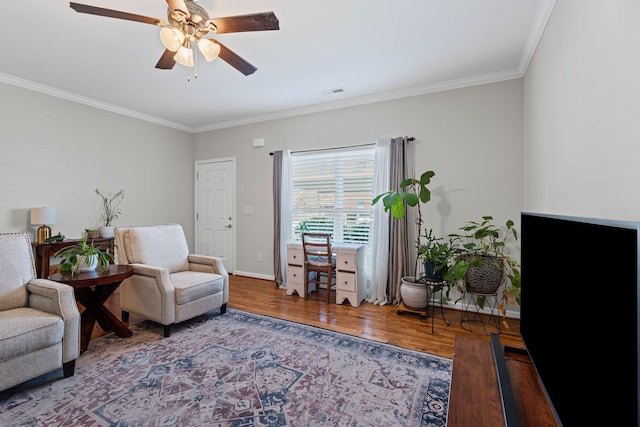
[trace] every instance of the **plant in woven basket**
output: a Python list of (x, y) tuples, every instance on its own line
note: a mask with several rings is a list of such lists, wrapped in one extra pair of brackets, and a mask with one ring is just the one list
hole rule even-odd
[(460, 291), (466, 290), (480, 296), (475, 300), (479, 307), (483, 309), (486, 299), (485, 295), (496, 295), (498, 299), (497, 310), (503, 318), (503, 325), (508, 328), (504, 320), (507, 306), (520, 305), (520, 266), (518, 261), (509, 256), (507, 249), (507, 243), (509, 239), (517, 240), (518, 234), (512, 220), (507, 220), (503, 231), (494, 224), (492, 216), (483, 216), (481, 221), (468, 221), (460, 230), (464, 233), (458, 234), (452, 234), (451, 237), (458, 239), (461, 245), (454, 263), (449, 270), (451, 283), (455, 283)]

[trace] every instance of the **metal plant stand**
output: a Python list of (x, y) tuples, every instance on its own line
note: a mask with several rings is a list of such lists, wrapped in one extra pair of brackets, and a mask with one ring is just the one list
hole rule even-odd
[[(480, 324), (485, 335), (489, 335), (491, 331), (487, 331), (487, 326), (495, 327), (499, 335), (501, 331), (500, 320), (497, 312), (498, 296), (497, 292), (488, 294), (468, 291), (464, 290), (462, 300), (463, 309), (461, 313), (461, 317), (460, 324), (463, 329), (473, 333), (480, 333), (473, 330), (472, 323)], [(489, 309), (488, 319), (484, 321), (482, 312), (477, 300), (484, 297), (484, 307)]]
[[(430, 287), (430, 293), (431, 297), (425, 311), (425, 315), (429, 314), (428, 313), (429, 305), (431, 308), (431, 327), (432, 335), (434, 332), (434, 323), (436, 300), (435, 294), (439, 292), (442, 292), (444, 288), (449, 286), (448, 282), (441, 280), (434, 280), (426, 278), (426, 276), (422, 276), (418, 281)], [(451, 321), (445, 318), (443, 306), (442, 301), (442, 293), (439, 301), (440, 309), (443, 320), (448, 327), (451, 323)]]

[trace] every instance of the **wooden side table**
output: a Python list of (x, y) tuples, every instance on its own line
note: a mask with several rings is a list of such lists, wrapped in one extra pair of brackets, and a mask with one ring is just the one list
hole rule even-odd
[(81, 352), (86, 352), (96, 321), (104, 331), (111, 331), (121, 338), (132, 336), (132, 331), (104, 306), (105, 302), (124, 280), (133, 274), (133, 268), (128, 265), (122, 265), (110, 264), (105, 271), (99, 266), (94, 271), (77, 273), (73, 275), (69, 273), (56, 273), (48, 277), (51, 280), (67, 284), (73, 287), (76, 299), (84, 308), (81, 314)]

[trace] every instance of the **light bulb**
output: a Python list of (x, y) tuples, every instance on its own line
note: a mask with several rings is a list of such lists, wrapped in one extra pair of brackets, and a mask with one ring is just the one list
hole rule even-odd
[(184, 42), (185, 36), (183, 32), (176, 28), (163, 27), (160, 32), (160, 37), (163, 44), (165, 48), (173, 52), (176, 52)]
[(211, 62), (218, 57), (220, 50), (220, 45), (211, 40), (212, 39), (200, 38), (197, 43), (200, 51), (204, 57), (207, 62)]

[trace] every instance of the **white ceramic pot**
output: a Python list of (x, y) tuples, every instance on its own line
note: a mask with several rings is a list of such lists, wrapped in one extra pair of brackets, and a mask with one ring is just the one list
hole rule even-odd
[(114, 236), (114, 226), (101, 226), (99, 230), (100, 230), (100, 236), (103, 238), (113, 238)]
[(97, 255), (86, 256), (88, 257), (80, 256), (77, 257), (78, 263), (78, 272), (83, 272), (92, 271), (96, 269), (98, 262), (98, 255)]
[(416, 282), (416, 278), (412, 276), (408, 276), (401, 278), (401, 283), (400, 292), (403, 304), (410, 309), (416, 309), (418, 310), (427, 308), (430, 297), (430, 287), (429, 287), (423, 283)]

